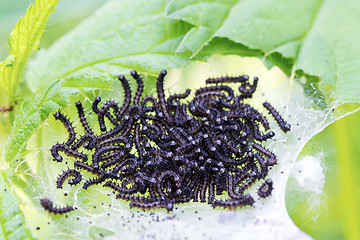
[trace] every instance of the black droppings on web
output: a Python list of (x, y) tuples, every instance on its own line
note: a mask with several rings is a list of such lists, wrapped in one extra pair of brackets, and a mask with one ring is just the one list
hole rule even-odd
[[(74, 176), (67, 182), (72, 185), (82, 181), (80, 172), (85, 171), (91, 173), (94, 177), (83, 182), (83, 189), (87, 190), (93, 185), (101, 184), (117, 194), (115, 198), (129, 201), (130, 208), (150, 209), (161, 208), (172, 211), (175, 204), (201, 201), (210, 204), (214, 207), (222, 207), (228, 209), (254, 205), (255, 199), (245, 192), (257, 182), (266, 178), (271, 167), (277, 163), (277, 156), (261, 144), (274, 137), (275, 133), (271, 130), (266, 117), (244, 101), (251, 98), (256, 90), (259, 79), (255, 77), (252, 83), (248, 76), (211, 78), (206, 80), (207, 86), (197, 89), (192, 99), (188, 99), (191, 90), (187, 89), (185, 93), (172, 95), (166, 98), (163, 85), (167, 72), (163, 69), (156, 80), (157, 97), (149, 96), (141, 97), (144, 87), (142, 79), (133, 69), (131, 76), (136, 80), (138, 87), (133, 101), (128, 81), (122, 74), (118, 77), (123, 87), (125, 99), (122, 107), (113, 101), (107, 101), (101, 107), (101, 97), (96, 97), (92, 105), (92, 111), (97, 114), (101, 134), (97, 135), (90, 127), (85, 115), (81, 102), (75, 102), (82, 127), (86, 130), (84, 135), (77, 134), (69, 119), (58, 111), (54, 118), (62, 122), (69, 134), (68, 140), (61, 144), (57, 143), (50, 150), (55, 161), (62, 162), (63, 158), (60, 153), (74, 159), (74, 167), (78, 170), (69, 170), (60, 175), (57, 186), (61, 188), (66, 178)], [(278, 123), (282, 131), (286, 132), (290, 130), (290, 124), (286, 122), (270, 103), (264, 101), (263, 105)], [(268, 179), (258, 190), (259, 197), (268, 197), (271, 193), (273, 182)], [(56, 213), (64, 213), (72, 209), (68, 207), (58, 210), (53, 208), (50, 200), (44, 198), (41, 203), (46, 210)], [(238, 94), (226, 84), (240, 84)], [(228, 193), (228, 199), (220, 200), (215, 197)], [(84, 154), (83, 149), (90, 153)]]

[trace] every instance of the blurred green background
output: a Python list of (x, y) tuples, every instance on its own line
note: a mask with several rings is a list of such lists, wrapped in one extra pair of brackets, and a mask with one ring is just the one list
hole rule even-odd
[[(316, 239), (360, 239), (360, 209), (359, 205), (360, 199), (360, 156), (360, 111), (342, 119), (331, 125), (311, 140), (304, 149), (303, 154), (315, 154), (322, 152), (323, 160), (322, 164), (325, 172), (325, 180), (324, 195), (314, 199), (309, 195), (300, 193), (296, 184), (289, 184), (286, 196), (288, 210), (291, 217), (298, 227)], [(105, 0), (60, 0), (55, 13), (51, 15), (41, 43), (41, 48), (47, 48), (60, 37), (75, 27), (80, 21), (93, 13), (100, 6), (106, 2)], [(9, 34), (14, 27), (19, 18), (23, 16), (32, 0), (0, 0), (0, 60), (4, 60), (9, 54), (7, 42)]]

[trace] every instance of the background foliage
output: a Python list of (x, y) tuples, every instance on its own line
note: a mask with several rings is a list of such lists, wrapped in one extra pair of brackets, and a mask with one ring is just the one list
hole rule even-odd
[[(358, 100), (360, 90), (348, 87), (352, 81), (357, 81), (359, 75), (358, 59), (346, 59), (346, 66), (339, 65), (348, 54), (344, 56), (343, 52), (349, 49), (354, 49), (353, 44), (357, 44), (346, 33), (357, 28), (358, 21), (347, 16), (349, 9), (357, 8), (356, 1), (347, 1), (348, 4), (335, 1), (329, 1), (310, 3), (296, 15), (291, 12), (283, 15), (286, 3), (296, 8), (296, 1), (286, 1), (279, 5), (277, 11), (282, 17), (281, 21), (266, 26), (272, 16), (266, 16), (266, 6), (272, 1), (263, 1), (258, 8), (250, 8), (251, 1), (226, 1), (220, 5), (215, 2), (209, 1), (205, 4), (194, 1), (175, 1), (173, 5), (167, 9), (168, 16), (174, 19), (180, 19), (184, 21), (183, 28), (178, 31), (189, 30), (176, 51), (183, 56), (196, 56), (200, 58), (206, 55), (205, 44), (197, 46), (196, 43), (202, 42), (215, 46), (226, 40), (221, 37), (226, 37), (238, 43), (237, 51), (251, 53), (255, 56), (267, 56), (269, 66), (276, 63), (282, 62), (281, 68), (286, 72), (292, 74), (301, 74), (300, 69), (305, 69), (307, 73), (321, 76), (337, 86), (336, 97), (344, 102)], [(320, 151), (324, 153), (324, 164), (326, 172), (325, 193), (324, 204), (310, 211), (305, 211), (310, 207), (304, 196), (300, 197), (296, 195), (296, 190), (289, 188), (287, 196), (287, 205), (294, 222), (303, 230), (317, 239), (357, 239), (360, 211), (357, 203), (360, 199), (360, 190), (358, 186), (360, 178), (357, 174), (360, 170), (359, 152), (360, 138), (356, 133), (360, 133), (360, 128), (357, 123), (360, 122), (360, 114), (356, 113), (333, 124), (311, 141), (304, 150), (309, 152)], [(89, 15), (104, 2), (99, 0), (85, 1), (64, 1), (59, 2), (56, 13), (51, 17), (41, 43), (41, 47), (48, 47), (61, 36), (73, 28), (85, 17)], [(252, 35), (257, 28), (253, 26), (247, 29), (247, 34), (230, 32), (226, 25), (232, 25), (233, 18), (239, 18), (230, 14), (232, 8), (255, 9), (241, 17), (251, 17), (259, 27), (283, 27), (276, 25), (295, 18), (294, 26), (289, 26), (284, 36), (264, 36), (268, 40), (268, 46), (260, 46), (262, 41), (256, 42), (246, 38)], [(16, 0), (10, 1), (0, 0), (0, 22), (5, 24), (0, 24), (0, 59), (5, 59), (8, 54), (7, 45), (8, 34), (16, 23), (19, 17), (23, 15), (29, 4), (28, 1)], [(315, 38), (314, 34), (322, 34), (326, 40), (330, 36), (335, 36), (332, 42), (315, 42), (310, 40)], [(219, 13), (216, 17), (225, 19), (223, 24), (220, 28), (217, 19), (208, 17), (215, 8)], [(57, 99), (49, 107), (55, 109), (62, 104), (62, 99)], [(39, 85), (35, 80), (31, 80), (30, 89), (37, 89)], [(335, 4), (341, 4), (347, 7), (333, 13), (331, 9), (338, 9)], [(336, 44), (335, 48), (344, 48), (344, 51), (332, 52), (333, 44)], [(254, 51), (246, 48), (245, 46), (257, 49), (261, 47), (264, 51)], [(309, 62), (309, 54), (318, 56)], [(312, 69), (320, 63), (324, 65), (320, 68)], [(282, 53), (286, 60), (282, 59), (278, 53)], [(208, 16), (203, 18), (194, 18), (194, 16)], [(54, 83), (54, 92), (56, 96), (56, 83)], [(182, 61), (180, 57), (173, 61)], [(1, 197), (6, 202), (12, 201)], [(355, 57), (360, 55), (354, 51)], [(227, 49), (218, 49), (224, 52)], [(131, 59), (135, 62), (140, 60)]]

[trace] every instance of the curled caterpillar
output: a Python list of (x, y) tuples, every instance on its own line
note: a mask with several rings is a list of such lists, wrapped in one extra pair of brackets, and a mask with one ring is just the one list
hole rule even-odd
[(99, 178), (96, 178), (88, 180), (84, 183), (83, 188), (86, 190), (89, 186), (102, 183), (102, 182), (106, 180), (107, 175), (106, 174), (102, 174)]
[(58, 177), (56, 184), (57, 182), (57, 188), (62, 188), (62, 186), (66, 179), (70, 177), (75, 177), (73, 178), (68, 180), (68, 184), (73, 185), (75, 185), (81, 182), (82, 178), (82, 176), (80, 172), (74, 169), (69, 169), (65, 171)]
[(258, 193), (259, 197), (264, 198), (269, 197), (271, 195), (273, 188), (273, 182), (271, 178), (268, 178), (260, 187), (258, 190)]
[(54, 158), (57, 162), (62, 162), (63, 158), (58, 152), (61, 151), (63, 152), (67, 155), (74, 158), (81, 159), (84, 161), (87, 161), (87, 156), (84, 154), (78, 152), (71, 149), (67, 146), (62, 144), (55, 144), (51, 149), (51, 153)]

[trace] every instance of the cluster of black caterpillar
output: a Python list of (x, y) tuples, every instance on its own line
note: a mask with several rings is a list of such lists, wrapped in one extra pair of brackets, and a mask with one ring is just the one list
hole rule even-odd
[[(85, 131), (84, 135), (78, 136), (69, 120), (60, 111), (54, 114), (55, 118), (63, 123), (70, 135), (65, 143), (55, 145), (50, 149), (55, 161), (62, 162), (63, 158), (60, 154), (64, 154), (74, 159), (74, 167), (79, 170), (91, 172), (96, 177), (84, 182), (83, 188), (86, 189), (95, 184), (100, 184), (117, 192), (117, 198), (130, 201), (130, 206), (143, 209), (158, 208), (173, 209), (173, 205), (193, 201), (207, 202), (214, 207), (234, 208), (254, 204), (254, 198), (244, 192), (258, 181), (266, 178), (269, 170), (277, 161), (276, 155), (260, 144), (274, 137), (266, 117), (251, 106), (245, 103), (246, 99), (252, 98), (259, 82), (256, 76), (251, 83), (248, 76), (214, 78), (206, 80), (207, 86), (197, 89), (192, 99), (184, 103), (190, 94), (190, 88), (182, 94), (173, 94), (166, 99), (163, 86), (166, 71), (162, 70), (157, 79), (156, 85), (157, 97), (149, 96), (142, 97), (144, 83), (135, 70), (130, 73), (137, 83), (137, 90), (133, 99), (128, 81), (122, 74), (118, 77), (124, 89), (125, 100), (121, 107), (113, 101), (108, 101), (101, 106), (101, 97), (96, 97), (92, 105), (92, 110), (97, 116), (102, 134), (96, 135), (87, 122), (81, 102), (75, 102), (81, 123)], [(81, 173), (74, 169), (63, 172), (56, 183), (59, 189), (68, 177), (74, 177), (67, 182), (72, 185), (81, 183)], [(290, 127), (270, 104), (266, 102), (263, 105), (275, 119), (284, 132), (290, 131)], [(269, 178), (259, 190), (259, 197), (266, 197), (271, 194), (272, 182)], [(235, 93), (226, 83), (239, 83), (239, 95)], [(228, 200), (216, 200), (216, 195), (228, 194)], [(82, 153), (80, 149), (86, 149), (89, 154)]]

